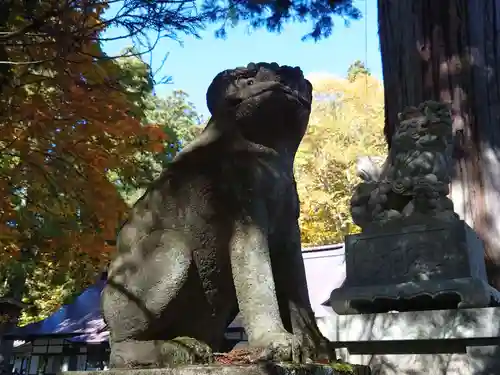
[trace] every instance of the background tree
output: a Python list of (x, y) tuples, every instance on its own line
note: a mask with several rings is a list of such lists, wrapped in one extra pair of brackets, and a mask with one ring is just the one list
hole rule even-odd
[(367, 155), (384, 155), (386, 146), (383, 135), (384, 113), (383, 85), (365, 71), (357, 74), (356, 78), (352, 80), (323, 75), (314, 75), (310, 77), (314, 87), (314, 99), (308, 131), (298, 151), (295, 164), (298, 191), (301, 199), (301, 211), (300, 222), (303, 246), (320, 245), (344, 241), (344, 235), (358, 231), (358, 227), (353, 224), (349, 209), (349, 203), (354, 186), (361, 181), (355, 174), (356, 156)]
[(142, 194), (149, 183), (159, 175), (185, 143), (189, 143), (203, 128), (202, 124), (203, 119), (199, 117), (194, 106), (189, 100), (188, 94), (179, 89), (164, 97), (159, 97), (154, 94), (151, 68), (137, 54), (136, 48), (128, 48), (120, 53), (121, 56), (114, 61), (120, 66), (121, 75), (120, 82), (125, 89), (126, 95), (134, 105), (128, 113), (140, 121), (143, 126), (156, 126), (165, 134), (166, 138), (163, 142), (163, 148), (161, 152), (152, 152), (148, 150), (136, 149), (134, 166), (136, 170), (134, 174), (127, 173), (125, 179), (114, 171), (108, 174), (129, 206), (133, 204)]
[[(241, 21), (248, 22), (252, 28), (266, 27), (269, 31), (280, 32), (284, 22), (312, 22), (312, 31), (303, 39), (312, 38), (316, 40), (330, 35), (334, 26), (333, 16), (341, 16), (346, 24), (352, 19), (359, 19), (362, 13), (354, 6), (352, 0), (322, 0), (311, 2), (299, 0), (203, 0), (199, 9), (200, 2), (193, 0), (124, 0), (120, 1), (102, 0), (85, 0), (77, 2), (70, 2), (58, 0), (5, 0), (0, 6), (0, 85), (11, 80), (10, 70), (13, 65), (37, 64), (49, 60), (67, 60), (71, 53), (82, 50), (80, 46), (98, 44), (119, 39), (131, 39), (138, 48), (133, 52), (137, 54), (145, 54), (153, 50), (160, 39), (166, 37), (179, 41), (179, 34), (189, 34), (198, 37), (198, 32), (208, 22), (214, 22), (221, 25), (216, 34), (223, 37), (227, 34), (226, 28), (235, 26)], [(34, 45), (52, 49), (52, 54), (41, 59), (31, 53)], [(105, 37), (99, 32), (113, 27), (114, 32), (112, 37)], [(96, 59), (103, 58), (100, 54), (88, 49), (84, 52)], [(7, 50), (14, 46), (20, 52), (16, 55), (8, 54)]]
[[(124, 57), (116, 60), (120, 73), (120, 83), (123, 87), (130, 104), (129, 113), (144, 126), (155, 126), (165, 133), (162, 152), (142, 147), (131, 149), (131, 160), (107, 171), (106, 175), (111, 187), (116, 188), (125, 202), (125, 210), (142, 194), (146, 185), (159, 174), (179, 149), (184, 138), (189, 142), (195, 131), (202, 128), (196, 125), (197, 115), (186, 94), (178, 91), (163, 99), (153, 95), (149, 66), (137, 57)], [(33, 265), (31, 272), (26, 274), (26, 290), (23, 301), (33, 306), (22, 313), (20, 324), (26, 324), (46, 317), (62, 304), (69, 301), (89, 283), (95, 281), (96, 275), (108, 258), (107, 253), (99, 253), (97, 259), (81, 259), (80, 268), (56, 267), (54, 262), (42, 262), (34, 258), (29, 258)], [(87, 186), (85, 188), (94, 194), (95, 186)], [(113, 244), (114, 233), (106, 241)], [(97, 216), (102, 213), (97, 211)], [(86, 252), (80, 256), (86, 256)]]
[(316, 1), (290, 0), (203, 0), (203, 16), (213, 22), (220, 24), (220, 28), (216, 32), (216, 36), (223, 37), (227, 36), (227, 27), (234, 27), (242, 21), (248, 23), (250, 27), (256, 29), (264, 27), (271, 32), (281, 32), (284, 23), (291, 22), (312, 23), (311, 32), (304, 36), (303, 40), (312, 39), (317, 40), (331, 35), (334, 24), (334, 16), (340, 16), (347, 25), (351, 19), (361, 19), (361, 12), (353, 4), (353, 0), (320, 0)]
[(351, 82), (355, 81), (361, 73), (362, 76), (363, 75), (370, 75), (370, 71), (366, 68), (364, 63), (360, 60), (357, 60), (353, 63), (352, 63), (348, 69), (347, 79)]
[[(123, 181), (137, 173), (136, 152), (157, 152), (163, 149), (165, 134), (159, 127), (142, 125), (140, 120), (129, 110), (135, 106), (119, 78), (122, 77), (120, 66), (103, 54), (97, 41), (90, 39), (82, 41), (64, 53), (64, 59), (56, 58), (65, 44), (42, 43), (47, 36), (30, 23), (30, 18), (21, 18), (29, 9), (13, 0), (6, 11), (8, 31), (0, 32), (4, 44), (0, 46), (9, 64), (2, 60), (2, 83), (0, 101), (0, 232), (0, 296), (18, 301), (30, 295), (29, 287), (37, 284), (32, 282), (38, 272), (48, 284), (63, 286), (66, 291), (83, 288), (95, 276), (106, 261), (110, 248), (108, 240), (114, 238), (116, 229), (125, 214), (127, 207), (108, 175), (113, 172)], [(50, 20), (48, 26), (75, 22), (83, 10), (76, 8), (65, 14), (68, 19)], [(34, 43), (26, 44), (11, 41), (19, 35), (16, 26)], [(98, 10), (84, 9), (92, 15), (84, 19), (90, 25), (98, 23)], [(11, 316), (8, 321), (15, 322), (18, 316)]]
[(152, 124), (160, 128), (165, 133), (166, 138), (163, 142), (163, 152), (136, 151), (136, 160), (137, 174), (129, 176), (128, 180), (119, 179), (116, 173), (110, 173), (110, 178), (116, 185), (120, 193), (130, 207), (142, 195), (150, 182), (159, 176), (163, 169), (168, 168), (169, 164), (184, 145), (192, 141), (197, 134), (201, 133), (204, 127), (203, 120), (198, 114), (194, 106), (189, 100), (188, 94), (179, 89), (164, 97), (159, 97), (150, 92), (145, 94), (146, 108), (144, 112), (144, 116), (141, 120), (144, 125)]
[[(94, 273), (105, 260), (109, 248), (106, 241), (114, 237), (116, 228), (123, 217), (126, 207), (107, 175), (113, 170), (123, 180), (135, 175), (137, 169), (135, 157), (137, 150), (160, 151), (165, 134), (159, 128), (142, 126), (139, 120), (127, 114), (129, 103), (119, 86), (115, 88), (103, 79), (112, 77), (114, 67), (90, 62), (80, 62), (59, 67), (50, 63), (38, 66), (36, 70), (18, 73), (26, 67), (14, 69), (13, 76), (19, 76), (20, 85), (12, 89), (13, 95), (1, 100), (6, 109), (0, 118), (0, 146), (1, 150), (0, 189), (2, 196), (0, 203), (0, 243), (3, 287), (0, 294), (19, 299), (24, 292), (22, 281), (39, 262), (47, 262), (54, 268), (90, 267)], [(111, 205), (115, 210), (106, 209)]]
[[(103, 0), (85, 0), (74, 2), (55, 0), (6, 0), (1, 3), (0, 30), (0, 54), (4, 79), (9, 75), (9, 70), (12, 65), (36, 64), (49, 60), (66, 60), (76, 51), (82, 53), (81, 48), (86, 45), (100, 44), (106, 41), (122, 39), (131, 39), (138, 48), (134, 52), (144, 54), (152, 50), (156, 45), (159, 39), (165, 37), (177, 39), (179, 34), (191, 34), (196, 36), (207, 16), (197, 12), (196, 0), (125, 0), (121, 1)], [(41, 59), (29, 52), (36, 45), (51, 49), (52, 54)], [(112, 37), (106, 37), (98, 32), (111, 27), (116, 31)], [(96, 51), (88, 49), (84, 52), (97, 60), (104, 57)], [(16, 55), (9, 54), (5, 51), (15, 46), (18, 51), (24, 52)], [(156, 36), (151, 40), (151, 35)], [(104, 16), (103, 10), (107, 10)]]

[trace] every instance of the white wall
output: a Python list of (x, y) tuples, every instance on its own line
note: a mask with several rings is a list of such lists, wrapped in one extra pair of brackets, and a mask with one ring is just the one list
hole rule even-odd
[(332, 315), (336, 315), (331, 307), (321, 305), (325, 302), (329, 301), (331, 291), (341, 286), (345, 278), (345, 254), (343, 244), (339, 244), (305, 249), (303, 254), (309, 293), (311, 304), (316, 317), (318, 327), (324, 336), (331, 340), (335, 337), (334, 330), (336, 327), (332, 326), (333, 319), (331, 319)]

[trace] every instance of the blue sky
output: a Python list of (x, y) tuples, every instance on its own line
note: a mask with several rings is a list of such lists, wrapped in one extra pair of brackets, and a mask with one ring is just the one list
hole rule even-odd
[[(228, 37), (224, 40), (215, 38), (214, 33), (216, 26), (210, 26), (200, 33), (201, 39), (181, 35), (182, 45), (175, 41), (166, 39), (160, 42), (150, 56), (144, 57), (147, 62), (151, 61), (154, 70), (160, 66), (165, 54), (170, 54), (158, 76), (172, 76), (172, 84), (158, 85), (155, 89), (158, 95), (164, 95), (176, 89), (181, 89), (188, 93), (198, 112), (207, 118), (208, 112), (205, 102), (206, 89), (216, 74), (222, 70), (244, 65), (250, 62), (265, 61), (301, 67), (306, 74), (311, 73), (325, 72), (341, 76), (345, 75), (350, 64), (357, 59), (365, 61), (372, 74), (381, 79), (382, 75), (377, 26), (377, 0), (362, 0), (354, 3), (363, 13), (363, 18), (358, 21), (352, 21), (349, 27), (344, 26), (344, 21), (340, 18), (336, 19), (336, 25), (332, 36), (319, 42), (309, 41), (302, 42), (301, 37), (310, 31), (311, 26), (307, 24), (287, 24), (281, 34), (272, 34), (264, 30), (248, 32), (245, 24), (239, 25), (236, 29), (228, 29)], [(122, 41), (105, 43), (104, 48), (108, 54), (116, 54), (131, 42)], [(114, 31), (110, 31), (108, 35), (116, 35)], [(365, 1), (367, 10), (365, 14)]]

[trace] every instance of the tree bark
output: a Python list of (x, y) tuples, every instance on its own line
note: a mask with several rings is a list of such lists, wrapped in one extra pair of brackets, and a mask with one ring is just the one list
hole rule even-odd
[(500, 0), (467, 1), (463, 0), (378, 0), (378, 15), (385, 93), (385, 135), (390, 148), (390, 137), (397, 122), (397, 115), (404, 107), (418, 104), (426, 100), (438, 100), (451, 104), (456, 143), (454, 180), (451, 187), (451, 195), (457, 212), (469, 225), (473, 227), (485, 243), (485, 257), (490, 284), (500, 289), (500, 87)]

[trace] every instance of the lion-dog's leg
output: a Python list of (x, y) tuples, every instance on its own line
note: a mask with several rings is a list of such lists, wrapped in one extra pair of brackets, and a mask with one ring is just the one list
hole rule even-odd
[(282, 320), (287, 330), (291, 331), (300, 344), (301, 350), (302, 362), (321, 360), (335, 360), (335, 353), (332, 345), (320, 332), (315, 319), (314, 313), (311, 307), (307, 286), (306, 276), (301, 246), (300, 230), (295, 219), (288, 224), (283, 222), (283, 230), (272, 237), (277, 241), (272, 245), (271, 254), (271, 259), (273, 267), (273, 272)]
[(268, 241), (268, 233), (267, 210), (264, 204), (253, 201), (247, 212), (248, 217), (236, 222), (232, 239), (230, 244), (232, 273), (240, 311), (245, 329), (248, 336), (249, 346), (257, 348), (263, 348), (263, 357), (270, 360), (287, 361), (298, 358), (300, 349), (292, 334), (286, 331), (281, 319), (272, 272)]
[[(207, 349), (195, 340), (191, 343), (181, 343), (177, 345), (175, 341), (163, 341), (168, 338), (163, 336), (166, 328), (172, 325), (174, 316), (165, 316), (164, 311), (180, 298), (185, 299), (184, 286), (190, 277), (192, 260), (191, 251), (182, 235), (174, 231), (157, 230), (138, 242), (133, 235), (126, 254), (122, 253), (112, 264), (107, 284), (102, 294), (102, 305), (103, 315), (110, 332), (110, 343), (111, 347), (110, 364), (113, 368), (157, 367), (165, 365), (164, 358), (170, 359), (170, 353), (178, 347), (184, 347), (188, 344), (199, 351), (198, 356), (203, 356)], [(131, 228), (123, 228), (121, 232), (122, 239), (128, 234), (138, 232)], [(196, 297), (193, 302), (196, 307)], [(122, 242), (122, 248), (126, 247)]]

